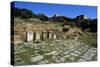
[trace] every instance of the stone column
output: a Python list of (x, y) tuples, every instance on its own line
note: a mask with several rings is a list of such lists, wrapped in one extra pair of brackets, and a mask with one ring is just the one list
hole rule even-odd
[(42, 40), (46, 40), (47, 38), (47, 32), (46, 31), (42, 31)]
[(57, 38), (56, 34), (53, 34), (53, 39), (57, 39)]
[(52, 31), (49, 31), (49, 32), (48, 36), (49, 34), (48, 38), (51, 39), (52, 39)]
[(40, 33), (38, 32), (36, 32), (35, 41), (40, 41)]
[(27, 42), (33, 42), (33, 31), (28, 31), (27, 34)]

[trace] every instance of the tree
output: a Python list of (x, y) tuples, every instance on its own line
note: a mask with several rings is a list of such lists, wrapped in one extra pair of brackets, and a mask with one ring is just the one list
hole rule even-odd
[(45, 15), (41, 13), (42, 14), (37, 14), (37, 16), (36, 17), (41, 20), (44, 21), (48, 21), (48, 17)]
[[(14, 10), (14, 15), (15, 17), (19, 17), (23, 19), (32, 18), (37, 16), (31, 11), (33, 10), (24, 9), (20, 9), (15, 7)], [(13, 10), (13, 9), (12, 8), (12, 10)]]
[(97, 19), (93, 19), (91, 22), (90, 29), (91, 27), (91, 32), (97, 32)]

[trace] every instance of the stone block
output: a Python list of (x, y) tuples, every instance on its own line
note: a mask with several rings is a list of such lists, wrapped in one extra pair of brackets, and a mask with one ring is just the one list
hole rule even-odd
[(35, 62), (40, 61), (45, 57), (41, 55), (37, 56), (34, 57), (30, 59), (32, 60), (30, 61)]

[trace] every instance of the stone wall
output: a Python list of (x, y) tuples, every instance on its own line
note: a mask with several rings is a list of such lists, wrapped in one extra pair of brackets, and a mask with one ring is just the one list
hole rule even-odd
[[(70, 28), (68, 30), (63, 32), (63, 27), (56, 24), (50, 23), (27, 23), (23, 22), (21, 23), (16, 23), (14, 26), (14, 35), (19, 35), (20, 36), (20, 40), (23, 42), (27, 42), (40, 41), (50, 40), (57, 39), (64, 39), (68, 36), (77, 36), (82, 34), (82, 31), (80, 29), (76, 28), (67, 27)], [(31, 31), (31, 35), (30, 33)]]
[(21, 43), (22, 41), (20, 37), (20, 35), (12, 35), (11, 38), (11, 43), (14, 44)]
[[(61, 28), (54, 27), (56, 26), (52, 24), (41, 24), (27, 23), (18, 23), (20, 24), (16, 24), (14, 27), (14, 34), (19, 35), (21, 40), (24, 42), (24, 41), (29, 42), (38, 41), (42, 41), (43, 40), (44, 41), (50, 39), (48, 40), (57, 39), (57, 35), (58, 37), (60, 36), (56, 33), (59, 32), (60, 32), (61, 36), (62, 35), (61, 30)], [(58, 38), (58, 39), (59, 39), (59, 38)]]

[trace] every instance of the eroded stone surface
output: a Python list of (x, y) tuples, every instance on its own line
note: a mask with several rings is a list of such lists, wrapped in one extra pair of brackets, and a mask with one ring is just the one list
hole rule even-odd
[(36, 43), (32, 42), (34, 43), (23, 43), (20, 45), (15, 45), (14, 50), (15, 48), (15, 53), (14, 51), (15, 56), (18, 56), (14, 58), (16, 59), (15, 65), (16, 64), (28, 64), (26, 63), (31, 64), (46, 64), (57, 63), (72, 62), (77, 62), (92, 61), (97, 60), (97, 48), (92, 47), (88, 47), (87, 45), (76, 40), (56, 40), (58, 41), (54, 40), (56, 41), (51, 41)]
[(32, 58), (31, 59), (32, 62), (36, 62), (42, 60), (44, 57), (40, 55)]

